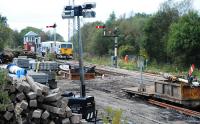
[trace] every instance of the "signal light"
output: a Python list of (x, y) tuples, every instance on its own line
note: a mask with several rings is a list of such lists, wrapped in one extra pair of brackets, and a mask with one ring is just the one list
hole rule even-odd
[(74, 10), (70, 10), (72, 11), (64, 11), (62, 14), (62, 18), (65, 19), (73, 19), (74, 17)]
[(97, 29), (101, 28), (105, 28), (105, 26), (96, 26), (96, 28), (99, 28)]
[(46, 26), (46, 28), (56, 28), (58, 26), (55, 24), (51, 26)]
[(71, 6), (65, 6), (64, 9), (66, 11), (73, 10), (73, 7)]
[(89, 9), (96, 8), (96, 3), (84, 3), (83, 6), (84, 9)]
[(92, 11), (86, 11), (84, 12), (83, 13), (83, 18), (94, 18), (96, 16), (96, 12)]
[(51, 27), (56, 28), (58, 26), (55, 24)]

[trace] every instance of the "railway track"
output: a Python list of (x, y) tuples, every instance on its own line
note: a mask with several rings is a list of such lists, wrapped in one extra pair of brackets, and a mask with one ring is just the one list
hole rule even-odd
[(124, 74), (117, 72), (113, 72), (108, 70), (102, 69), (97, 68), (97, 69), (94, 70), (97, 72), (97, 73), (102, 75), (102, 74), (106, 75), (110, 76), (108, 75), (117, 76), (130, 76), (128, 74)]
[(148, 116), (142, 114), (138, 114), (138, 112), (131, 110), (131, 113), (135, 116), (142, 118), (146, 120), (148, 120), (154, 123), (155, 124), (166, 124), (162, 122), (161, 122), (158, 120), (154, 119), (150, 117), (146, 117)]
[(155, 105), (165, 108), (177, 111), (178, 112), (183, 113), (183, 114), (195, 117), (200, 118), (200, 112), (199, 112), (192, 110), (184, 108), (169, 104), (161, 102), (151, 99), (149, 99), (148, 102)]
[[(118, 69), (114, 68), (106, 67), (105, 68), (100, 66), (101, 67), (96, 67), (95, 71), (99, 73), (100, 74), (104, 74), (106, 76), (122, 76), (126, 77), (130, 76), (130, 77), (135, 79), (136, 80), (140, 80), (140, 72), (134, 71), (128, 71), (123, 69)], [(180, 113), (194, 117), (200, 118), (200, 112), (195, 111), (184, 108), (179, 107), (165, 103), (156, 101), (152, 99), (149, 99), (148, 102), (154, 105), (158, 106), (172, 110), (174, 110)], [(131, 109), (130, 112), (131, 113), (135, 116), (138, 116), (139, 118), (143, 118), (157, 124), (164, 124), (164, 122), (161, 122), (150, 116), (149, 117), (139, 113), (133, 109)], [(143, 80), (147, 82), (154, 82), (154, 81), (159, 79), (163, 79), (161, 75), (148, 73), (143, 73)], [(72, 66), (75, 65), (77, 66), (78, 65), (76, 61), (75, 63), (74, 61), (70, 63)], [(110, 91), (109, 93), (111, 93), (111, 91), (109, 89), (109, 87), (106, 88)], [(62, 64), (66, 62), (60, 62), (60, 61), (58, 62)], [(99, 90), (98, 88), (97, 89), (93, 87), (94, 89)], [(100, 85), (97, 87), (102, 87)], [(102, 85), (104, 84), (102, 83), (100, 84)], [(114, 90), (116, 89), (111, 89)], [(122, 70), (122, 73), (121, 71)]]
[[(134, 76), (134, 78), (139, 80), (140, 78), (139, 79), (140, 75), (140, 72), (138, 71), (133, 71), (117, 68), (115, 68), (107, 66), (96, 66), (95, 71), (98, 73), (96, 74), (102, 75), (104, 74), (106, 76)], [(145, 73), (147, 72), (143, 72), (143, 74), (144, 80), (148, 80), (149, 81), (150, 79), (154, 79), (150, 81), (155, 81), (156, 79), (161, 80), (159, 79), (163, 79), (162, 75), (150, 73), (149, 72)], [(78, 62), (76, 61), (67, 61), (67, 63), (71, 64), (73, 66), (78, 66)], [(59, 63), (62, 64), (66, 63), (66, 61), (62, 60), (55, 60)], [(89, 67), (94, 66), (90, 64), (87, 64), (84, 66)], [(153, 77), (155, 78), (152, 78)]]

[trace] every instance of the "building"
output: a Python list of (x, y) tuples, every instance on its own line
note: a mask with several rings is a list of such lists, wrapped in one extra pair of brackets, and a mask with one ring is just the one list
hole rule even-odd
[(41, 43), (41, 37), (36, 33), (32, 31), (30, 31), (24, 35), (24, 42), (23, 40), (24, 45), (24, 49), (28, 51), (39, 53), (41, 50), (40, 51)]

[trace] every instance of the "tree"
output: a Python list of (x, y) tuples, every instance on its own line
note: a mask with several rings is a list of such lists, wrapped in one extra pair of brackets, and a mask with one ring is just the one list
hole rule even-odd
[(175, 0), (167, 0), (160, 5), (160, 9), (158, 10), (163, 11), (165, 11), (166, 12), (172, 9), (177, 10), (180, 16), (184, 15), (182, 14), (187, 14), (191, 9), (192, 11), (192, 8), (193, 0), (184, 0), (175, 2)]
[(161, 4), (159, 11), (154, 15), (152, 17), (149, 21), (145, 27), (145, 38), (143, 44), (143, 46), (147, 51), (151, 60), (155, 59), (158, 62), (169, 62), (170, 60), (169, 54), (168, 56), (167, 54), (167, 44), (168, 38), (169, 28), (173, 23), (178, 21), (179, 17), (183, 15), (184, 14), (186, 14), (191, 10), (192, 6), (192, 0), (184, 0), (179, 2), (175, 2), (175, 0), (168, 0)]
[(8, 47), (7, 43), (8, 45), (8, 41), (9, 43), (12, 39), (11, 33), (12, 31), (9, 27), (8, 28), (7, 21), (6, 17), (0, 15), (0, 45), (1, 43), (0, 47), (0, 51), (2, 51), (6, 44)]
[(179, 10), (179, 15), (183, 15), (188, 13), (188, 12), (192, 10), (193, 6), (192, 8), (193, 2), (193, 0), (183, 0), (181, 1), (177, 3), (176, 3), (174, 8), (177, 8), (178, 12)]
[(6, 27), (8, 26), (7, 23), (7, 18), (3, 16), (0, 14), (0, 24)]
[(188, 66), (193, 63), (197, 65), (199, 65), (200, 61), (200, 54), (199, 56), (200, 50), (200, 18), (197, 12), (192, 11), (182, 17), (180, 19), (178, 22), (173, 24), (170, 28), (168, 44), (168, 53), (171, 55), (172, 59), (174, 62), (179, 64), (180, 65), (184, 65)]
[[(54, 39), (54, 34), (49, 31), (45, 32), (47, 33), (44, 33), (46, 36), (45, 38), (47, 39), (43, 40), (44, 41), (48, 40), (53, 41)], [(56, 40), (59, 41), (64, 41), (63, 37), (61, 35), (57, 33), (56, 34)], [(43, 34), (43, 32), (41, 32), (40, 35), (40, 37), (42, 33)]]
[(17, 30), (13, 30), (15, 31), (12, 31), (12, 47), (15, 48), (19, 48), (21, 46), (22, 48), (23, 44), (23, 39), (22, 41), (23, 37)]
[(177, 21), (179, 17), (179, 13), (177, 9), (172, 6), (173, 5), (172, 0), (169, 0), (163, 4), (158, 12), (150, 18), (147, 24), (144, 29), (145, 33), (145, 38), (143, 43), (143, 47), (146, 49), (151, 60), (155, 59), (156, 61), (160, 63), (163, 62), (167, 62), (168, 60), (167, 49), (167, 43), (169, 28), (172, 23)]
[(133, 55), (131, 54), (135, 53), (135, 48), (133, 46), (127, 45), (122, 45), (121, 47), (120, 45), (119, 51), (119, 55), (120, 57), (124, 57), (126, 55)]
[(106, 24), (107, 27), (112, 28), (113, 23), (116, 21), (116, 16), (114, 10), (110, 15), (108, 19), (105, 24)]
[[(40, 29), (33, 27), (26, 27), (26, 28), (21, 30), (20, 35), (24, 36), (24, 35), (30, 31), (32, 31), (36, 33), (41, 37), (41, 41), (43, 42), (44, 41), (51, 40), (55, 40), (53, 39), (54, 35), (55, 34), (51, 34), (50, 31), (46, 32), (45, 32)], [(64, 41), (63, 37), (59, 34), (57, 32), (56, 35), (56, 39), (59, 41)]]
[(32, 31), (38, 34), (39, 34), (44, 31), (42, 31), (42, 30), (37, 28), (28, 26), (28, 27), (25, 28), (21, 30), (20, 34), (23, 36), (30, 31)]

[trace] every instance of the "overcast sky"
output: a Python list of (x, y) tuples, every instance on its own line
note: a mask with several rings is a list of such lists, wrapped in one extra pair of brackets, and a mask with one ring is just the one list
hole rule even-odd
[[(55, 22), (58, 26), (56, 30), (56, 31), (63, 36), (65, 40), (67, 40), (68, 34), (68, 21), (61, 18), (61, 14), (63, 10), (64, 6), (68, 5), (69, 4), (69, 0), (0, 0), (0, 14), (7, 17), (9, 26), (13, 29), (15, 29), (19, 31), (24, 28), (28, 26), (36, 27), (45, 31), (52, 30), (50, 29), (46, 29), (47, 24), (48, 25), (53, 25)], [(85, 23), (89, 21), (94, 21), (98, 20), (101, 21), (105, 21), (109, 16), (112, 11), (114, 11), (118, 17), (123, 14), (126, 13), (127, 17), (131, 12), (138, 13), (136, 12), (155, 13), (158, 9), (160, 4), (164, 2), (166, 0), (75, 0), (75, 4), (78, 5), (82, 4), (85, 2), (96, 2), (96, 18), (92, 19), (83, 19), (83, 23)], [(200, 0), (192, 0), (194, 1), (194, 5), (193, 5), (195, 9), (200, 10)]]

